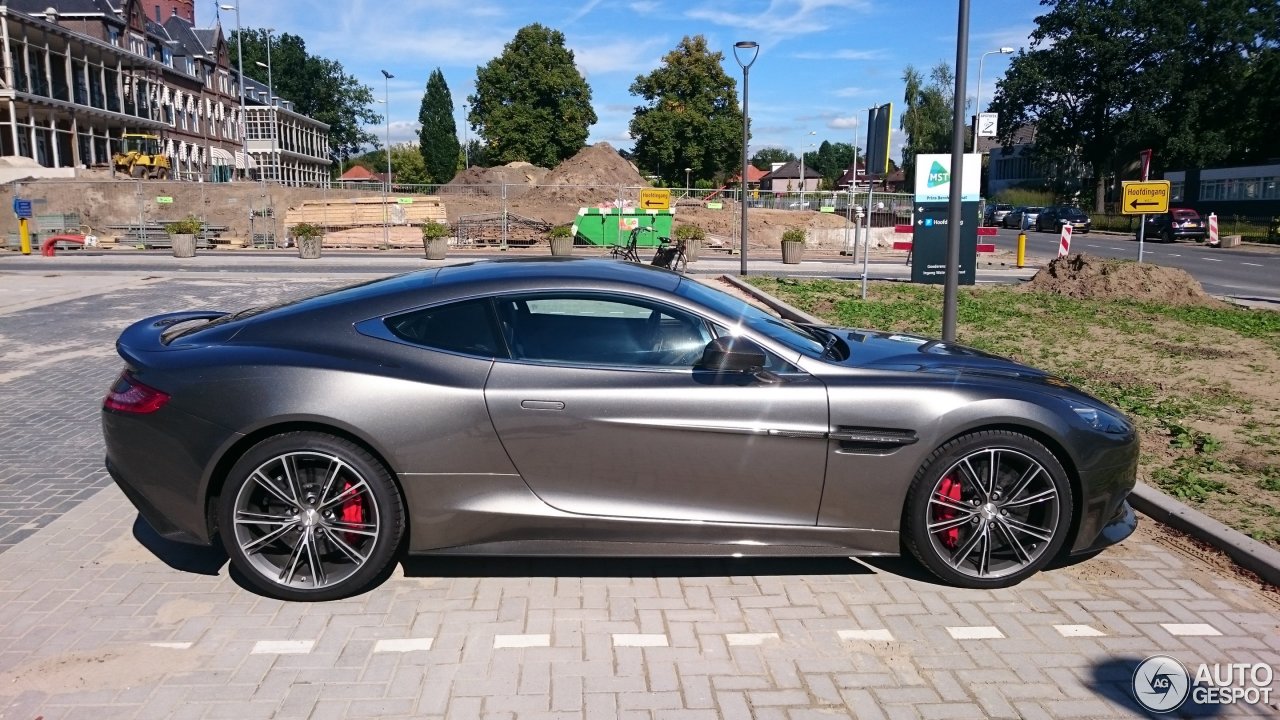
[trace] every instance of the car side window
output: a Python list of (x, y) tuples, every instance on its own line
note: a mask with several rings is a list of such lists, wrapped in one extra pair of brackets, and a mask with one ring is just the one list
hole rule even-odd
[(592, 365), (680, 368), (690, 368), (699, 360), (711, 334), (707, 323), (697, 316), (663, 304), (619, 296), (592, 295), (583, 293), (498, 298), (495, 302), (498, 317), (515, 359), (534, 361)]
[(429, 348), (484, 357), (505, 357), (506, 353), (495, 327), (488, 300), (476, 299), (422, 309), (388, 318), (386, 322), (387, 328), (397, 337), (407, 342)]

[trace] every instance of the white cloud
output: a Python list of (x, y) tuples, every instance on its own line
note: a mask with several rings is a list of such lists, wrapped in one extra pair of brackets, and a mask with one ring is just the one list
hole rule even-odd
[(660, 9), (661, 3), (656, 0), (639, 0), (630, 3), (628, 7), (634, 12), (638, 14), (645, 15), (653, 14)]
[(835, 117), (828, 120), (826, 127), (833, 129), (850, 129), (859, 127), (859, 119), (857, 115), (845, 117)]
[(571, 25), (584, 17), (590, 13), (600, 4), (601, 0), (586, 0), (582, 6), (571, 16), (565, 21), (564, 25)]
[(831, 94), (840, 97), (846, 98), (859, 96), (867, 94), (868, 90), (858, 87), (847, 87), (834, 90)]
[(665, 39), (660, 37), (650, 38), (640, 41), (630, 38), (617, 39), (613, 35), (608, 39), (602, 37), (584, 38), (572, 42), (576, 64), (585, 76), (610, 73), (640, 74), (654, 68), (661, 63), (661, 48), (666, 45)]
[(827, 52), (803, 52), (792, 55), (795, 59), (830, 61), (834, 60), (861, 61), (883, 60), (889, 56), (888, 51), (881, 49), (867, 50), (840, 49)]
[(686, 17), (719, 25), (754, 31), (772, 37), (786, 37), (824, 31), (830, 28), (833, 13), (827, 11), (861, 11), (868, 7), (868, 0), (771, 0), (763, 11), (748, 9), (737, 11), (724, 10), (720, 3), (708, 3), (685, 12)]

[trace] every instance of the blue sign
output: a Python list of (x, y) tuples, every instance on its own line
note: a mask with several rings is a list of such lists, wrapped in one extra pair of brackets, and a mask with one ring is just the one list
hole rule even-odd
[(28, 219), (32, 217), (32, 201), (18, 198), (15, 197), (13, 201), (13, 210), (16, 216), (20, 218), (26, 218)]

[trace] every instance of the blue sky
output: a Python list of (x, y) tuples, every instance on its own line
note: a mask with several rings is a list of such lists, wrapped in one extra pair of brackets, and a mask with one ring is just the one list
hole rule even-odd
[[(593, 102), (600, 121), (590, 129), (590, 142), (607, 141), (617, 147), (630, 147), (626, 129), (638, 99), (627, 92), (635, 76), (651, 71), (684, 35), (705, 34), (711, 47), (725, 53), (725, 69), (741, 84), (741, 72), (731, 54), (737, 40), (756, 40), (762, 47), (750, 76), (750, 110), (753, 121), (752, 151), (765, 146), (782, 146), (796, 152), (814, 142), (851, 140), (855, 116), (862, 146), (867, 107), (893, 101), (896, 126), (903, 93), (901, 75), (909, 63), (925, 71), (940, 61), (955, 62), (956, 0), (639, 0), (310, 0), (242, 1), (241, 22), (248, 27), (266, 27), (303, 36), (310, 52), (340, 61), (347, 71), (375, 89), (379, 101), (389, 88), (392, 143), (416, 139), (416, 117), (428, 73), (440, 66), (452, 93), (461, 131), (463, 101), (473, 89), (476, 68), (496, 56), (520, 27), (536, 21), (562, 31), (593, 91)], [(968, 95), (972, 102), (977, 82), (979, 54), (1002, 46), (1025, 47), (1041, 7), (1036, 0), (976, 0), (971, 11)], [(1008, 67), (1008, 56), (988, 55), (983, 68), (982, 98), (990, 100), (995, 82)], [(197, 2), (197, 24), (208, 24), (216, 4)], [(387, 89), (380, 68), (395, 75)], [(223, 13), (223, 26), (234, 26), (234, 15)], [(902, 139), (895, 126), (894, 157)], [(381, 139), (385, 128), (372, 128)]]

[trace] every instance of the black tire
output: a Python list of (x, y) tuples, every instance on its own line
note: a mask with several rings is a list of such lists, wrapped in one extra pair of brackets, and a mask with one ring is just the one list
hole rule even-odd
[[(1009, 431), (981, 431), (959, 437), (938, 448), (917, 472), (905, 502), (902, 537), (905, 548), (931, 573), (946, 584), (968, 588), (999, 588), (1013, 586), (1040, 570), (1058, 554), (1066, 540), (1075, 506), (1070, 483), (1060, 462), (1044, 445), (1024, 435)], [(990, 470), (990, 457), (995, 457), (996, 479), (992, 493), (984, 493), (982, 476)], [(1045, 539), (1031, 532), (1049, 533)], [(984, 456), (989, 459), (985, 469), (981, 462)], [(1022, 488), (1015, 487), (1028, 477)], [(948, 479), (959, 484), (947, 485)]]
[(135, 165), (130, 168), (130, 174), (133, 179), (143, 179), (147, 172), (145, 167), (139, 165)]
[(290, 601), (327, 601), (356, 595), (384, 576), (394, 560), (405, 528), (404, 505), (390, 472), (365, 449), (345, 439), (318, 432), (291, 432), (268, 438), (250, 448), (234, 465), (224, 485), (218, 506), (220, 537), (231, 562), (249, 585), (266, 596)]
[(159, 180), (167, 180), (169, 177), (169, 169), (161, 167), (163, 168), (157, 168), (155, 177)]
[(1175, 239), (1173, 235), (1171, 230), (1166, 229), (1162, 235), (1162, 241), (1167, 244), (1171, 244), (1175, 242)]

